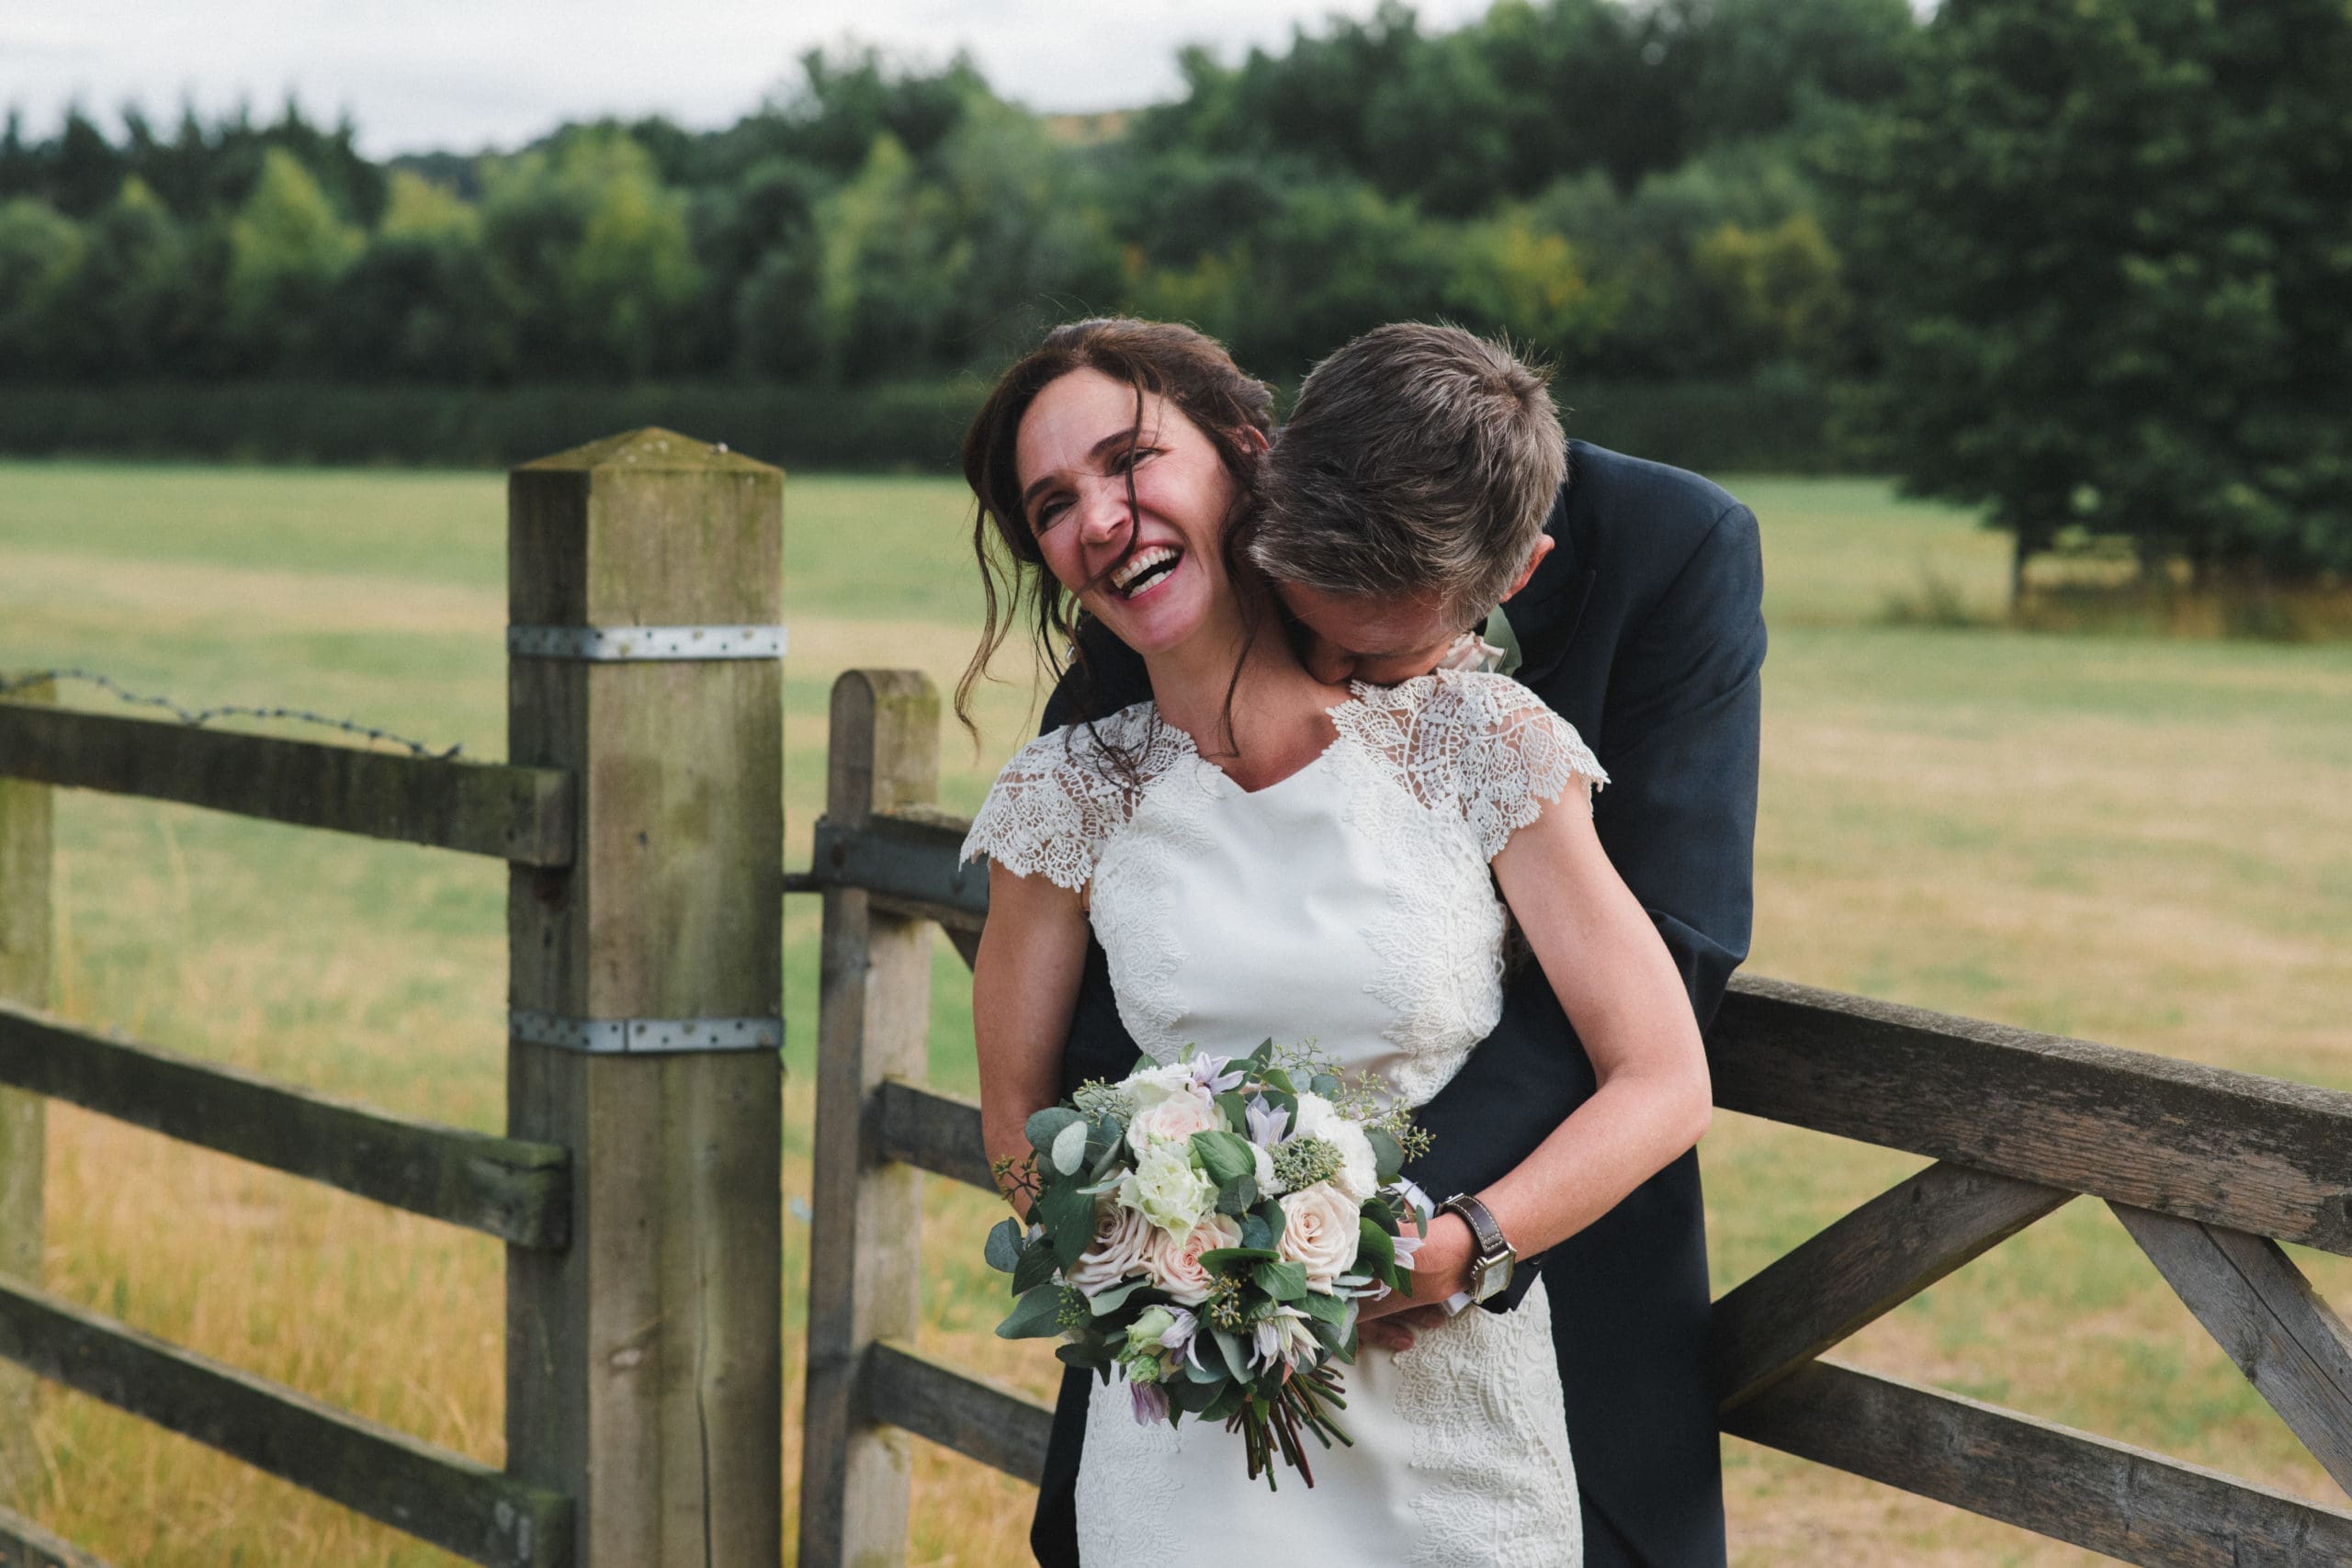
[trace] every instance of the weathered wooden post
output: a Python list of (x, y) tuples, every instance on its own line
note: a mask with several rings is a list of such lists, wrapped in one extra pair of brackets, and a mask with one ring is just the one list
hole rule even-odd
[[(0, 777), (0, 998), (40, 1009), (48, 1005), (51, 964), (52, 789), (46, 785)], [(42, 1284), (45, 1223), (45, 1100), (33, 1094), (0, 1089), (0, 1273), (38, 1289)], [(32, 1371), (0, 1361), (0, 1506), (28, 1507), (40, 1463), (32, 1429), (39, 1381)], [(14, 690), (8, 700), (23, 703), (53, 702), (53, 685), (42, 682)]]
[(684, 437), (647, 429), (524, 466), (510, 476), (510, 756), (514, 762), (571, 769), (580, 779), (578, 855), (568, 872), (514, 871), (510, 887), (509, 1128), (515, 1136), (564, 1144), (573, 1150), (573, 1206), (568, 1251), (509, 1248), (507, 1431), (510, 1472), (575, 1498), (576, 1568), (757, 1568), (781, 1560), (781, 471)]
[[(820, 1003), (812, 1203), (809, 1300), (798, 1554), (801, 1568), (877, 1568), (904, 1562), (908, 1524), (910, 1438), (868, 1419), (864, 1392), (867, 1349), (878, 1338), (914, 1338), (919, 1308), (920, 1172), (879, 1158), (867, 1134), (867, 1100), (886, 1076), (919, 1081), (925, 1076), (933, 942), (929, 922), (876, 910), (865, 891), (831, 886), (823, 894)], [(838, 827), (854, 828), (877, 815), (936, 800), (940, 700), (927, 677), (911, 671), (851, 671), (836, 681), (831, 702), (826, 817)]]

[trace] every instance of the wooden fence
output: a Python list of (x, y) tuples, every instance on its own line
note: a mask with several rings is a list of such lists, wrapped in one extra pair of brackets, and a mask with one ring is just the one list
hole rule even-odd
[[(966, 824), (936, 810), (939, 701), (920, 673), (852, 671), (833, 689), (827, 806), (807, 874), (782, 874), (781, 474), (675, 435), (646, 430), (524, 467), (510, 478), (509, 763), (435, 760), (60, 710), (37, 688), (0, 702), (0, 1490), (28, 1484), (36, 1378), (106, 1401), (477, 1562), (505, 1568), (733, 1568), (781, 1560), (780, 944), (783, 894), (821, 894), (823, 925), (800, 1562), (814, 1568), (904, 1558), (910, 1432), (1035, 1482), (1050, 1419), (1045, 1406), (917, 1351), (920, 1171), (989, 1188), (976, 1105), (923, 1089), (933, 922), (970, 959), (986, 908), (985, 873), (955, 863)], [(2352, 1514), (1826, 1359), (1825, 1350), (2080, 1193), (2110, 1203), (2162, 1273), (2335, 1478), (2352, 1487), (2352, 1341), (2276, 1242), (2352, 1254), (2352, 1096), (1759, 980), (1738, 982), (1709, 1041), (1719, 1105), (1929, 1157), (1937, 1162), (1790, 1252), (1717, 1303), (1713, 1350), (1725, 1431), (2146, 1565), (2352, 1562)], [(508, 1132), (494, 1137), (396, 1117), (96, 1032), (49, 1015), (52, 799), (57, 787), (106, 791), (502, 859), (510, 864)], [(502, 1239), (508, 1246), (505, 1464), (488, 1467), (116, 1323), (43, 1291), (43, 1106), (50, 1098)], [(0, 1563), (88, 1563), (75, 1550), (0, 1507)]]
[[(427, 759), (57, 709), (39, 688), (0, 702), (0, 1356), (26, 1371), (0, 1370), (0, 1488), (23, 1491), (34, 1471), (29, 1416), (36, 1375), (114, 1404), (471, 1561), (502, 1568), (691, 1568), (778, 1562), (782, 1546), (780, 1309), (781, 473), (662, 431), (642, 431), (528, 465), (510, 477), (509, 764)], [(500, 1138), (389, 1115), (80, 1028), (47, 1014), (53, 790), (107, 791), (501, 859), (510, 864), (508, 1131)], [(105, 1318), (43, 1292), (43, 1104), (50, 1098), (502, 1239), (507, 1244), (505, 1465), (488, 1467)], [(17, 1514), (0, 1509), (0, 1564), (90, 1562)]]
[[(2277, 1242), (2352, 1255), (2352, 1095), (1764, 980), (1736, 981), (1707, 1043), (1720, 1107), (1929, 1157), (1935, 1162), (1781, 1257), (1716, 1302), (1712, 1350), (1725, 1432), (2152, 1568), (2216, 1568), (2352, 1562), (2352, 1515), (2030, 1416), (1841, 1364), (1823, 1354), (1875, 1319), (2081, 1194), (2109, 1203), (2167, 1281), (2338, 1483), (2352, 1489), (2352, 1338)], [(1051, 1419), (1047, 1406), (917, 1351), (919, 1169), (992, 1190), (976, 1104), (925, 1089), (929, 922), (940, 924), (969, 960), (986, 908), (985, 869), (955, 861), (967, 824), (933, 809), (940, 710), (928, 681), (912, 671), (845, 673), (833, 690), (828, 801), (808, 873), (789, 885), (824, 897), (808, 1404), (799, 1540), (802, 1568), (903, 1561), (910, 1432), (1035, 1483)]]

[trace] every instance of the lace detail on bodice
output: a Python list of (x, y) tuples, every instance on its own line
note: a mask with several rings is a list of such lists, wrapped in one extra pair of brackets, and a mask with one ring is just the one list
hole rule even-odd
[(1396, 1410), (1411, 1432), (1410, 1465), (1428, 1478), (1416, 1509), (1426, 1529), (1413, 1544), (1411, 1568), (1446, 1568), (1471, 1562), (1504, 1568), (1574, 1568), (1582, 1559), (1578, 1508), (1546, 1295), (1540, 1279), (1515, 1310), (1498, 1314), (1473, 1307), (1417, 1336), (1414, 1348), (1396, 1356)]
[(1347, 1046), (1407, 1104), (1420, 1104), (1440, 1090), (1499, 1020), (1506, 915), (1487, 864), (1515, 832), (1579, 783), (1606, 776), (1574, 731), (1517, 682), (1484, 673), (1441, 671), (1387, 690), (1361, 685), (1329, 711), (1336, 739), (1306, 769), (1256, 792), (1244, 792), (1147, 702), (1112, 716), (1094, 733), (1069, 728), (1033, 740), (1008, 763), (974, 823), (963, 852), (1073, 889), (1091, 887), (1090, 919), (1106, 953), (1121, 1017), (1140, 1048), (1163, 1059), (1187, 1045), (1245, 1050), (1265, 1036)]
[(1342, 737), (1351, 737), (1395, 769), (1419, 802), (1435, 811), (1456, 813), (1470, 825), (1487, 860), (1499, 853), (1515, 829), (1532, 823), (1579, 777), (1597, 788), (1608, 783), (1607, 774), (1576, 730), (1518, 682), (1491, 673), (1442, 671), (1388, 688), (1351, 683), (1352, 700), (1329, 711)]
[(1575, 732), (1516, 682), (1483, 674), (1442, 672), (1387, 689), (1354, 684), (1352, 700), (1329, 711), (1340, 735), (1334, 762), (1355, 775), (1349, 792), (1351, 818), (1378, 847), (1390, 868), (1385, 911), (1363, 935), (1382, 964), (1368, 989), (1395, 1011), (1384, 1036), (1403, 1053), (1386, 1077), (1406, 1104), (1426, 1103), (1459, 1070), (1468, 1052), (1499, 1022), (1506, 920), (1486, 863), (1578, 777), (1606, 777)]
[[(1013, 755), (1002, 770), (975, 819), (959, 853), (959, 864), (984, 856), (1019, 875), (1043, 874), (1065, 889), (1080, 890), (1093, 876), (1102, 851), (1114, 833), (1128, 820), (1148, 783), (1193, 749), (1188, 736), (1159, 722), (1156, 706), (1147, 702), (1122, 710), (1099, 723), (1091, 734), (1082, 727), (1069, 727), (1040, 736)], [(1123, 776), (1104, 745), (1138, 762), (1132, 779)]]

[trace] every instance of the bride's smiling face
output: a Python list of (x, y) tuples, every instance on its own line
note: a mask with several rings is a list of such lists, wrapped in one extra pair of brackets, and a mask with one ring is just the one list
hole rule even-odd
[(1135, 389), (1091, 368), (1063, 375), (1038, 392), (1018, 427), (1015, 457), (1024, 514), (1046, 567), (1089, 614), (1140, 655), (1170, 650), (1232, 610), (1221, 552), (1237, 491), (1213, 444), (1179, 408), (1153, 393), (1142, 395), (1140, 424)]

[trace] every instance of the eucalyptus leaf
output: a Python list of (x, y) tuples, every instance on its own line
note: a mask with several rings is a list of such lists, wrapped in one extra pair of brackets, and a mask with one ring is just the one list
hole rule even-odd
[(1213, 1337), (1233, 1378), (1239, 1383), (1247, 1383), (1250, 1377), (1247, 1356), (1238, 1336), (1222, 1330), (1212, 1330)]
[(1090, 1314), (1100, 1318), (1119, 1309), (1133, 1293), (1147, 1282), (1142, 1279), (1138, 1278), (1088, 1297)]
[(1241, 1247), (1253, 1249), (1272, 1249), (1277, 1238), (1275, 1230), (1263, 1216), (1265, 1208), (1272, 1208), (1278, 1216), (1281, 1212), (1278, 1207), (1270, 1204), (1252, 1210), (1242, 1217)]
[(1229, 1131), (1213, 1130), (1193, 1134), (1190, 1139), (1191, 1148), (1202, 1169), (1220, 1188), (1240, 1177), (1254, 1176), (1256, 1163), (1251, 1145), (1244, 1139)]
[(1096, 1200), (1072, 1182), (1057, 1181), (1047, 1184), (1037, 1201), (1038, 1213), (1052, 1241), (1054, 1256), (1065, 1270), (1074, 1266), (1093, 1239)]
[(1201, 1254), (1198, 1260), (1203, 1269), (1217, 1273), (1233, 1263), (1272, 1261), (1278, 1258), (1273, 1250), (1242, 1247), (1207, 1249)]
[(1060, 1286), (1044, 1285), (1034, 1289), (1023, 1295), (1012, 1312), (995, 1329), (997, 1337), (1008, 1339), (1047, 1337), (1057, 1334), (1062, 1294)]
[(1374, 1128), (1366, 1130), (1366, 1137), (1374, 1154), (1377, 1180), (1384, 1185), (1395, 1181), (1401, 1173), (1404, 1162), (1403, 1149), (1393, 1135), (1384, 1129)]
[(1198, 1419), (1204, 1424), (1225, 1420), (1242, 1406), (1248, 1396), (1247, 1387), (1241, 1382), (1226, 1382), (1209, 1404), (1199, 1413)]
[(1018, 1295), (1051, 1280), (1057, 1265), (1050, 1239), (1041, 1236), (1031, 1242), (1024, 1247), (1012, 1272), (1012, 1291)]
[(1342, 1093), (1342, 1085), (1337, 1077), (1329, 1073), (1316, 1073), (1310, 1079), (1309, 1088), (1312, 1092), (1329, 1100), (1336, 1100)]
[(1023, 1230), (1019, 1220), (1008, 1217), (1001, 1222), (989, 1232), (983, 1255), (989, 1267), (1000, 1272), (1012, 1273), (1017, 1266), (1023, 1244)]
[(1312, 1317), (1322, 1323), (1337, 1327), (1345, 1324), (1351, 1303), (1347, 1299), (1319, 1292), (1309, 1291), (1298, 1304)]
[(1253, 1283), (1273, 1300), (1287, 1303), (1296, 1302), (1307, 1296), (1308, 1290), (1304, 1264), (1296, 1261), (1272, 1261), (1258, 1263), (1251, 1274)]
[(1055, 1357), (1066, 1364), (1082, 1371), (1098, 1371), (1105, 1370), (1111, 1362), (1104, 1353), (1081, 1345), (1063, 1344), (1055, 1348)]
[(1056, 1106), (1039, 1111), (1029, 1117), (1024, 1124), (1024, 1136), (1040, 1156), (1048, 1155), (1061, 1131), (1072, 1122), (1083, 1122), (1083, 1115), (1072, 1107)]
[(1258, 1192), (1255, 1181), (1251, 1176), (1244, 1175), (1227, 1182), (1220, 1188), (1216, 1207), (1217, 1213), (1230, 1216), (1238, 1216), (1247, 1213), (1257, 1201)]
[(1053, 1139), (1050, 1156), (1055, 1168), (1064, 1175), (1075, 1175), (1083, 1164), (1090, 1129), (1083, 1119), (1076, 1119), (1063, 1125)]

